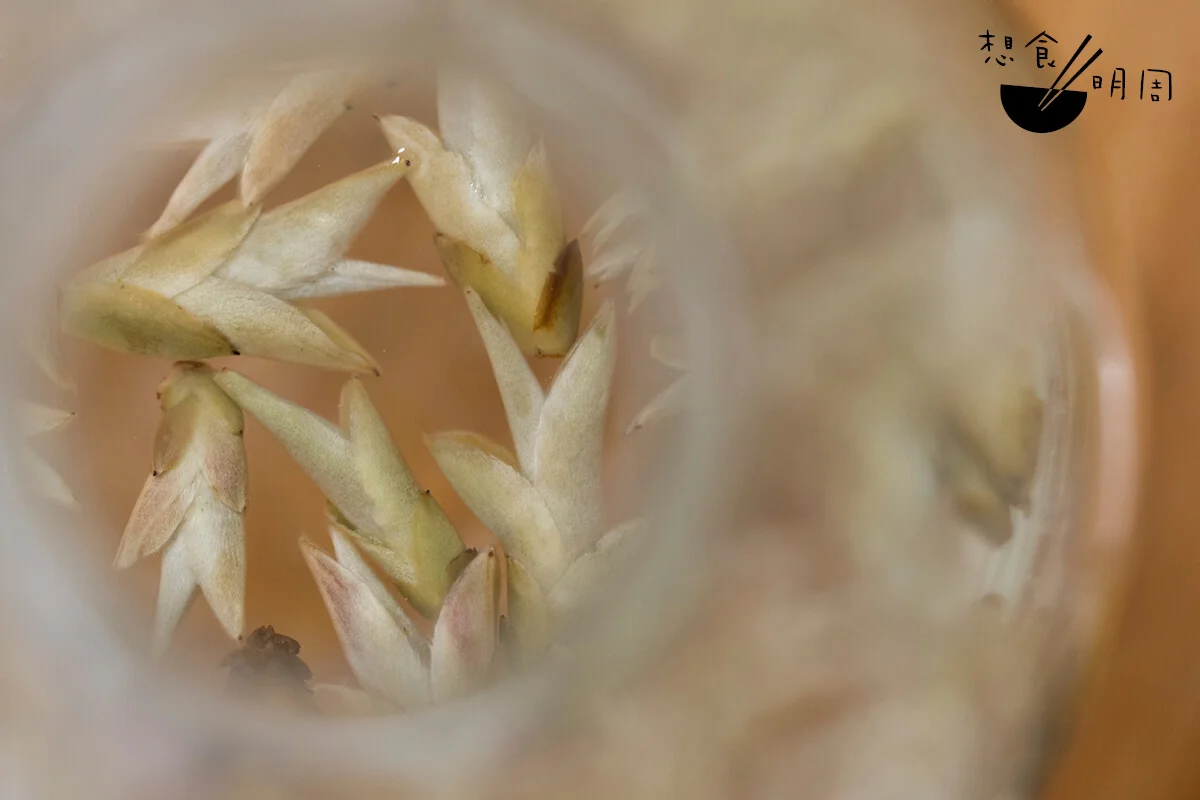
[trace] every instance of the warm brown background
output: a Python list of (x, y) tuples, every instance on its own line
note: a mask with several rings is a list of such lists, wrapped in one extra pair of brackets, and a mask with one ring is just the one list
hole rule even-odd
[[(1200, 337), (1200, 232), (1194, 223), (1200, 208), (1200, 164), (1195, 145), (1200, 116), (1200, 96), (1194, 88), (1200, 60), (1191, 37), (1200, 30), (1200, 4), (1185, 2), (1122, 3), (1115, 0), (1057, 0), (1047, 3), (1018, 0), (1029, 38), (1043, 28), (1060, 40), (1060, 66), (1086, 33), (1106, 52), (1093, 71), (1103, 73), (1123, 65), (1133, 88), (1123, 103), (1094, 96), (1080, 120), (1061, 139), (1063, 156), (1073, 163), (1087, 221), (1094, 260), (1122, 302), (1132, 328), (1140, 361), (1144, 473), (1125, 595), (1113, 622), (1111, 652), (1100, 656), (1095, 683), (1085, 702), (1079, 731), (1046, 795), (1053, 800), (1147, 800), (1200, 797), (1200, 647), (1195, 622), (1200, 602), (1200, 507), (1195, 502), (1195, 480), (1200, 471), (1200, 375), (1196, 359)], [(1137, 81), (1142, 68), (1168, 69), (1174, 73), (1175, 97), (1169, 104), (1137, 101)]]

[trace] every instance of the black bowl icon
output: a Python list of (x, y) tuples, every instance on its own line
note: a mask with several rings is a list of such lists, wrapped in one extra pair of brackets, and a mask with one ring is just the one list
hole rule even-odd
[(1058, 93), (1050, 104), (1039, 108), (1048, 90), (1041, 87), (1002, 84), (1000, 88), (1000, 97), (1005, 112), (1012, 121), (1024, 130), (1035, 133), (1055, 132), (1064, 128), (1076, 119), (1082, 111), (1088, 98), (1087, 91), (1065, 90)]

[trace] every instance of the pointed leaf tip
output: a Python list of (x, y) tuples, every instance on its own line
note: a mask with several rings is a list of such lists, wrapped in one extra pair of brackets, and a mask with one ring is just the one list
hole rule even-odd
[(284, 447), (327, 497), (354, 526), (370, 529), (373, 523), (372, 505), (359, 482), (348, 437), (330, 422), (308, 410), (288, 401), (232, 370), (226, 370), (216, 375), (214, 380), (237, 404), (256, 418)]
[(408, 271), (355, 261), (342, 261), (346, 252), (388, 192), (408, 172), (403, 163), (385, 161), (324, 186), (297, 199), (264, 213), (230, 259), (217, 272), (215, 276), (252, 287), (282, 299), (329, 296), (397, 285), (408, 285), (420, 279)]
[(181, 224), (207, 199), (236, 176), (241, 169), (251, 141), (249, 132), (238, 130), (215, 138), (209, 141), (172, 194), (166, 207), (159, 218), (146, 233), (146, 239), (154, 239), (164, 235)]
[(604, 431), (616, 356), (615, 313), (612, 303), (606, 301), (587, 330), (569, 354), (547, 393), (537, 434), (533, 483), (541, 494), (563, 540), (566, 554), (571, 558), (591, 548), (600, 534), (603, 515), (602, 479)]
[(686, 376), (673, 382), (652, 399), (639, 411), (626, 429), (626, 435), (631, 434), (659, 421), (682, 413), (686, 406), (686, 399), (689, 383)]
[(528, 475), (533, 474), (536, 435), (545, 399), (541, 385), (507, 326), (491, 313), (475, 291), (467, 290), (466, 298), (489, 357), (513, 438), (515, 450), (523, 471)]
[(501, 448), (478, 435), (460, 432), (449, 432), (426, 437), (426, 441), (436, 461), (459, 495), (475, 515), (494, 532), (511, 554), (527, 565), (539, 583), (549, 588), (566, 567), (563, 543), (549, 511), (537, 490), (519, 470), (500, 456)]
[(36, 436), (52, 432), (64, 426), (76, 416), (75, 412), (58, 409), (31, 402), (26, 401), (21, 403), (19, 407), (20, 425), (23, 432), (26, 436)]
[(396, 621), (369, 586), (348, 569), (307, 540), (302, 540), (300, 545), (302, 554), (317, 584), (351, 668), (359, 682), (368, 692), (406, 708), (423, 704), (428, 698), (428, 675), (417, 651)]
[(443, 571), (444, 565), (462, 550), (461, 539), (437, 502), (419, 486), (409, 467), (395, 446), (387, 428), (360, 381), (352, 380), (343, 388), (342, 415), (349, 435), (352, 457), (359, 483), (370, 501), (372, 527), (362, 532), (370, 534), (378, 531), (377, 540), (368, 549), (397, 583), (405, 594), (423, 614), (435, 615), (449, 586)]
[(293, 78), (275, 98), (260, 117), (246, 155), (239, 186), (240, 195), (245, 203), (258, 202), (284, 178), (327, 128), (345, 112), (347, 100), (364, 86), (364, 76), (357, 71), (338, 69), (326, 69), (302, 73)]
[(21, 446), (20, 451), (26, 467), (31, 488), (44, 499), (62, 507), (70, 509), (78, 508), (78, 501), (74, 494), (58, 472), (29, 447)]
[(392, 616), (413, 645), (423, 661), (427, 660), (429, 644), (425, 637), (421, 634), (385, 585), (376, 575), (366, 560), (353, 543), (353, 534), (340, 522), (331, 516), (328, 521), (328, 531), (333, 544), (336, 561), (366, 584)]
[(431, 654), (431, 677), (434, 699), (451, 699), (462, 696), (479, 688), (489, 675), (496, 646), (499, 604), (499, 564), (493, 548), (478, 553), (462, 571), (452, 586), (436, 623)]

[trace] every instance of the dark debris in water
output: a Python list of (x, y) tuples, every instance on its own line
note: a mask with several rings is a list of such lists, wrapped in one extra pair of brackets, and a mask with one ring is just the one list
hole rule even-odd
[(241, 645), (224, 657), (218, 665), (229, 670), (226, 693), (241, 697), (262, 698), (282, 692), (296, 695), (298, 699), (308, 699), (311, 694), (309, 683), (313, 676), (312, 671), (299, 655), (301, 647), (297, 640), (276, 632), (271, 625), (260, 627), (241, 639)]

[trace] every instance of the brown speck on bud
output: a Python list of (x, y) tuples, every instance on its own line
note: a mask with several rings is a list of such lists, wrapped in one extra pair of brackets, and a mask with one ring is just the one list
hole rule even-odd
[(447, 575), (451, 583), (456, 580), (463, 570), (474, 558), (478, 554), (478, 550), (474, 548), (469, 548), (464, 550), (456, 557), (448, 563), (446, 569)]

